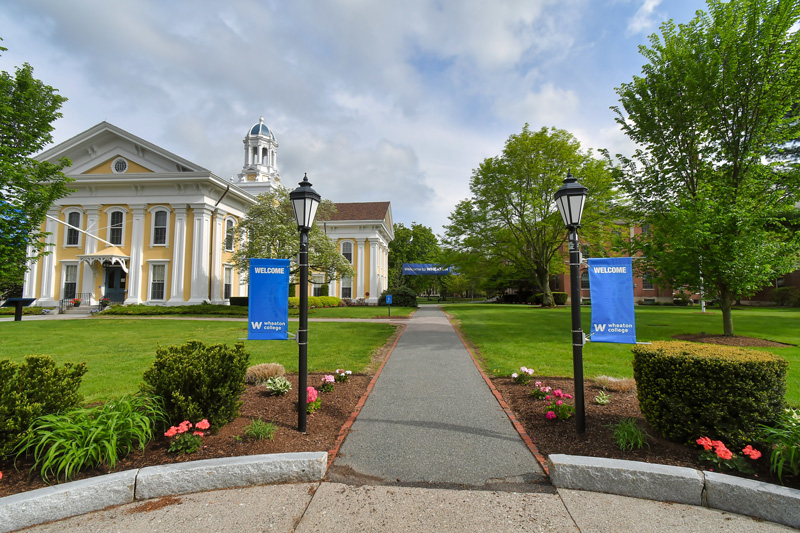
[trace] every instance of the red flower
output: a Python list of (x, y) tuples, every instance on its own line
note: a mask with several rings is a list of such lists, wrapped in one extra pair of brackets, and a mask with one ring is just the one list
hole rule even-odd
[(715, 447), (715, 452), (717, 456), (724, 460), (728, 460), (732, 459), (733, 455), (725, 446), (721, 444), (720, 446)]
[(702, 437), (698, 439), (697, 438), (696, 443), (699, 445), (703, 446), (706, 451), (710, 451), (712, 448), (712, 441), (707, 437)]
[(203, 419), (195, 425), (196, 428), (202, 430), (206, 430), (210, 428), (210, 424), (207, 419)]
[(742, 451), (743, 453), (752, 459), (755, 460), (761, 457), (761, 452), (755, 449), (750, 445), (747, 445)]

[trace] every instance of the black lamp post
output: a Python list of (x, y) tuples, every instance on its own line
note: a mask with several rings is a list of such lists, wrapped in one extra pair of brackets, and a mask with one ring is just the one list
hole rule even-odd
[(299, 368), (298, 431), (306, 433), (307, 407), (307, 345), (308, 323), (308, 253), (309, 243), (308, 234), (312, 227), (317, 208), (321, 199), (320, 195), (313, 189), (305, 174), (303, 181), (299, 183), (299, 187), (289, 194), (294, 211), (296, 221), (300, 235), (299, 263), (300, 309), (299, 325), (296, 338), (299, 346)]
[(584, 340), (584, 336), (581, 325), (581, 304), (579, 272), (580, 262), (580, 253), (577, 230), (580, 226), (581, 217), (588, 189), (577, 182), (569, 170), (563, 184), (555, 194), (555, 198), (558, 208), (569, 234), (569, 251), (570, 267), (572, 330), (573, 361), (576, 413), (576, 432), (585, 433), (585, 408), (582, 351)]

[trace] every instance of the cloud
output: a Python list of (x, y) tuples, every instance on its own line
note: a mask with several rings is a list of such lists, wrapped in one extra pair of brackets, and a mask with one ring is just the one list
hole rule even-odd
[(626, 30), (626, 36), (636, 35), (642, 33), (649, 33), (654, 30), (659, 21), (663, 19), (662, 15), (656, 12), (656, 8), (661, 4), (662, 0), (645, 0), (633, 17), (630, 18)]

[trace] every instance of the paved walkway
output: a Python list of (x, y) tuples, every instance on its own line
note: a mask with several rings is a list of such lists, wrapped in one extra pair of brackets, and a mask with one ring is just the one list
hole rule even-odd
[(328, 478), (335, 481), (364, 481), (377, 484), (396, 484), (421, 486), (490, 488), (510, 484), (515, 485), (504, 489), (531, 490), (547, 482), (544, 472), (490, 391), (465, 347), (439, 307), (424, 306), (416, 313), (396, 346), (329, 471)]

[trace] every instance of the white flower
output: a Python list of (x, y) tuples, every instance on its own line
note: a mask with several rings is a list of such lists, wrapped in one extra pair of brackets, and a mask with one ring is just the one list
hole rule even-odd
[(513, 378), (511, 379), (515, 379), (519, 376), (518, 375), (517, 373), (512, 373), (511, 377)]

